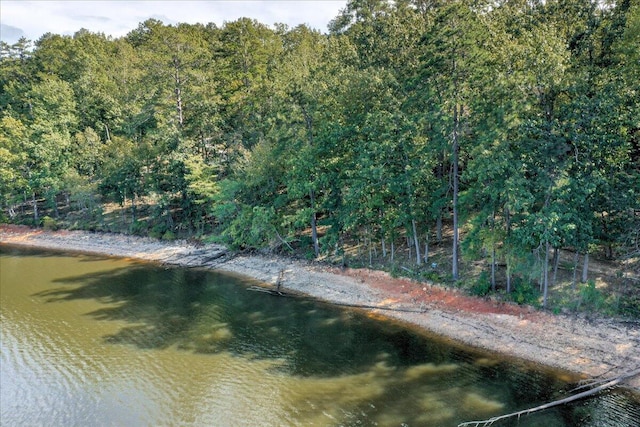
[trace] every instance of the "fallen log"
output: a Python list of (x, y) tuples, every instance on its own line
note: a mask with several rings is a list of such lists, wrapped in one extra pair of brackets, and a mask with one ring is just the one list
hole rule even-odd
[(634, 377), (640, 375), (640, 368), (634, 370), (609, 380), (607, 380), (598, 386), (586, 391), (558, 400), (551, 402), (532, 408), (499, 416), (484, 420), (465, 422), (457, 425), (460, 427), (466, 427), (470, 426), (475, 427), (487, 427), (498, 421), (513, 417), (517, 417), (519, 418), (524, 415), (527, 415), (553, 407), (565, 404), (594, 395), (602, 391), (618, 385), (626, 380)]
[(256, 286), (252, 286), (248, 288), (247, 289), (247, 290), (252, 291), (266, 293), (270, 295), (276, 296), (287, 297), (293, 297), (294, 295), (286, 293), (287, 292), (280, 292), (282, 291)]
[(215, 253), (214, 254), (202, 259), (201, 263), (205, 264), (218, 259), (227, 255), (228, 252), (226, 250), (222, 250)]
[(279, 289), (271, 289), (258, 286), (252, 286), (246, 289), (252, 291), (266, 293), (273, 296), (295, 298), (338, 306), (343, 307), (364, 309), (379, 310), (394, 311), (401, 312), (422, 313), (426, 312), (426, 308), (415, 309), (411, 308), (386, 306), (371, 305), (352, 303), (331, 302), (311, 296), (298, 294), (288, 293), (284, 291), (280, 291)]

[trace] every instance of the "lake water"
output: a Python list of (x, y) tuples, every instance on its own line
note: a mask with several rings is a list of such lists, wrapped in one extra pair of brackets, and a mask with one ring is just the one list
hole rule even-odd
[[(235, 277), (193, 269), (169, 268), (110, 258), (19, 249), (0, 246), (0, 306), (1, 312), (0, 369), (0, 425), (11, 426), (447, 426), (519, 410), (564, 396), (572, 377), (464, 347), (358, 311), (337, 309), (328, 305), (247, 291), (252, 282)], [(616, 391), (495, 426), (640, 426), (640, 399), (634, 394)]]

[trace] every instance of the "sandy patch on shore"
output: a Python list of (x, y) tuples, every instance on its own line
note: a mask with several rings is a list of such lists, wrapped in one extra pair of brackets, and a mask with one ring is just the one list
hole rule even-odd
[[(229, 255), (224, 247), (216, 245), (196, 246), (183, 241), (167, 242), (133, 236), (75, 231), (46, 232), (23, 227), (0, 225), (0, 243), (138, 259), (175, 265), (207, 268), (247, 276), (265, 285), (281, 284), (283, 290), (301, 293), (334, 303), (349, 305), (378, 306), (386, 309), (367, 309), (376, 315), (389, 317), (472, 346), (571, 372), (587, 377), (612, 377), (640, 367), (640, 324), (636, 322), (621, 322), (607, 319), (587, 320), (581, 317), (551, 314), (525, 307), (466, 296), (455, 290), (409, 280), (393, 278), (384, 272), (368, 270), (339, 269), (320, 264), (303, 262), (285, 258), (254, 255)], [(640, 378), (635, 377), (626, 384), (640, 392)], [(394, 311), (387, 308), (397, 308), (403, 311)]]

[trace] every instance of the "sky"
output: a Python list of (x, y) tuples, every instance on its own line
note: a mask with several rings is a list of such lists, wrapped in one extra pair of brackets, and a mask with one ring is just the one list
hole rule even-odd
[(312, 28), (325, 32), (329, 21), (337, 16), (340, 10), (346, 6), (347, 0), (248, 0), (150, 1), (127, 1), (123, 0), (95, 1), (38, 1), (0, 0), (0, 40), (13, 45), (22, 36), (35, 42), (46, 32), (63, 35), (72, 35), (82, 28), (116, 37), (123, 36), (137, 27), (139, 23), (151, 18), (157, 19), (168, 25), (180, 23), (199, 23), (206, 24), (212, 22), (219, 26), (242, 17), (255, 19), (264, 24), (284, 23), (292, 27), (305, 23)]

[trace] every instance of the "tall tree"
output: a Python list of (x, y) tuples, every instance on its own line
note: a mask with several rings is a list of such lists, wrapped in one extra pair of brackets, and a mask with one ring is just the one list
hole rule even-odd
[(39, 223), (37, 196), (46, 195), (55, 208), (55, 195), (61, 188), (62, 179), (68, 164), (68, 155), (72, 137), (77, 121), (75, 113), (76, 107), (71, 88), (69, 84), (59, 78), (51, 76), (45, 78), (39, 83), (34, 85), (26, 97), (30, 106), (30, 112), (27, 123), (30, 129), (29, 136), (29, 142), (25, 149), (27, 153), (26, 165), (27, 173), (27, 179), (32, 198), (33, 215), (35, 224)]
[[(7, 214), (9, 219), (13, 219), (16, 215), (15, 208), (17, 201), (21, 199), (23, 193), (28, 187), (27, 179), (28, 175), (25, 168), (27, 163), (27, 154), (24, 148), (29, 145), (29, 132), (25, 125), (19, 120), (6, 114), (0, 121), (0, 193), (2, 197), (0, 201), (2, 207), (7, 209)], [(0, 214), (0, 218), (6, 218), (4, 214)]]
[(288, 186), (289, 196), (295, 198), (307, 195), (309, 199), (308, 214), (310, 218), (311, 236), (314, 253), (317, 258), (320, 252), (318, 233), (317, 214), (317, 194), (320, 189), (318, 184), (323, 179), (317, 175), (321, 173), (317, 163), (321, 160), (322, 154), (316, 142), (317, 126), (317, 121), (323, 98), (327, 96), (326, 80), (322, 74), (325, 57), (323, 53), (325, 40), (318, 32), (314, 32), (305, 26), (299, 26), (284, 35), (284, 53), (281, 66), (277, 74), (283, 81), (285, 102), (290, 102), (294, 109), (290, 114), (299, 117), (299, 121), (294, 119), (292, 125), (298, 124), (303, 130), (298, 134), (302, 141), (291, 141), (292, 145), (299, 148), (298, 155), (294, 156), (291, 166), (292, 174), (292, 185)]
[(482, 52), (484, 34), (482, 30), (482, 24), (468, 3), (456, 1), (437, 9), (434, 19), (423, 39), (423, 67), (421, 74), (431, 106), (428, 120), (440, 134), (433, 133), (433, 141), (448, 142), (448, 156), (451, 166), (451, 170), (453, 238), (452, 249), (453, 256), (451, 273), (454, 280), (459, 279), (459, 235), (460, 221), (458, 200), (460, 188), (460, 152), (464, 139), (469, 133), (468, 125), (470, 114), (469, 108), (474, 91), (473, 84), (473, 74)]

